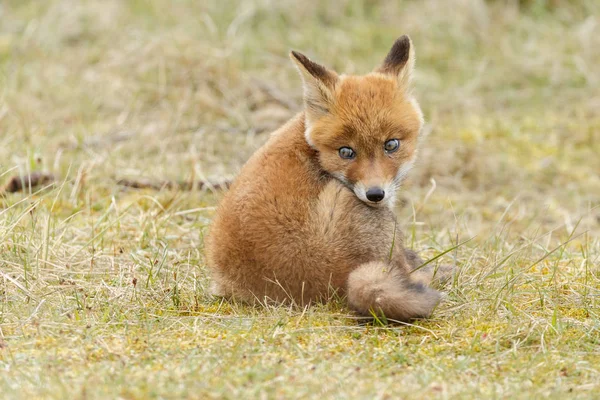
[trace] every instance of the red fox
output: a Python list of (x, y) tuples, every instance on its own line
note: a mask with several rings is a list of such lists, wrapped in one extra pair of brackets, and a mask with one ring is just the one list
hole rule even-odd
[(396, 40), (381, 66), (365, 76), (339, 75), (293, 50), (290, 55), (302, 77), (304, 93), (304, 110), (272, 134), (268, 142), (249, 159), (223, 199), (210, 229), (206, 244), (208, 266), (212, 274), (214, 294), (249, 302), (290, 302), (301, 305), (326, 301), (333, 295), (345, 296), (351, 309), (364, 316), (382, 314), (389, 319), (404, 321), (429, 316), (440, 299), (440, 293), (429, 286), (433, 277), (432, 268), (414, 270), (423, 263), (416, 253), (404, 248), (393, 210), (395, 193), (415, 161), (418, 138), (423, 125), (423, 114), (411, 91), (411, 80), (415, 57), (411, 40), (405, 35)]

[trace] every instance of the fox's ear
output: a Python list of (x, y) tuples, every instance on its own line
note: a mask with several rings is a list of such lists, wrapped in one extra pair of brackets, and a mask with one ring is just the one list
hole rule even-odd
[(397, 76), (400, 88), (409, 88), (412, 78), (412, 74), (414, 67), (415, 59), (414, 48), (408, 35), (403, 35), (395, 41), (392, 47), (381, 66), (375, 71), (382, 73), (389, 74)]
[(314, 116), (320, 116), (328, 113), (334, 99), (333, 93), (339, 76), (334, 72), (312, 61), (307, 57), (302, 54), (291, 50), (290, 57), (294, 62), (300, 73), (303, 81), (304, 95), (304, 100), (307, 111), (311, 112)]

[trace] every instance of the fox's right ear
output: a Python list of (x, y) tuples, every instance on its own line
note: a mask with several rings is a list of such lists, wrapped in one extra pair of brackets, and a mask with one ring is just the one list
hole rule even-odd
[(314, 117), (321, 116), (328, 113), (334, 99), (333, 93), (339, 76), (334, 72), (312, 61), (301, 53), (291, 50), (290, 57), (294, 62), (300, 73), (303, 81), (304, 95), (304, 102), (308, 112)]

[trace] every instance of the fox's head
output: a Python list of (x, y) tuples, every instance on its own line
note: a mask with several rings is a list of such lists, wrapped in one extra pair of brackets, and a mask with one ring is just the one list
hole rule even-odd
[(302, 76), (304, 87), (306, 138), (309, 145), (318, 151), (319, 161), (323, 169), (349, 187), (360, 200), (371, 206), (393, 205), (396, 191), (414, 163), (418, 137), (423, 124), (423, 116), (418, 104), (411, 94), (411, 77), (414, 65), (414, 51), (410, 38), (405, 35), (397, 39), (381, 66), (365, 76), (340, 75), (312, 61), (300, 53), (292, 51), (291, 56)]

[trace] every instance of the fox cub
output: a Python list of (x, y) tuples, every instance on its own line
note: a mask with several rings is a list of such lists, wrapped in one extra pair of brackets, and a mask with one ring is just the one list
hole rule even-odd
[(440, 299), (440, 293), (429, 287), (434, 275), (431, 269), (417, 269), (423, 262), (415, 253), (404, 248), (393, 210), (396, 192), (415, 161), (419, 134), (423, 125), (422, 111), (410, 91), (415, 56), (409, 36), (401, 36), (394, 44), (381, 66), (365, 76), (339, 75), (292, 50), (290, 56), (302, 76), (304, 92), (304, 110), (275, 132), (264, 146), (250, 158), (220, 204), (206, 243), (208, 266), (213, 276), (213, 294), (250, 302), (291, 302), (302, 305), (326, 301), (334, 294), (346, 296), (349, 306), (361, 315), (383, 314), (387, 318), (403, 321), (429, 316)]

